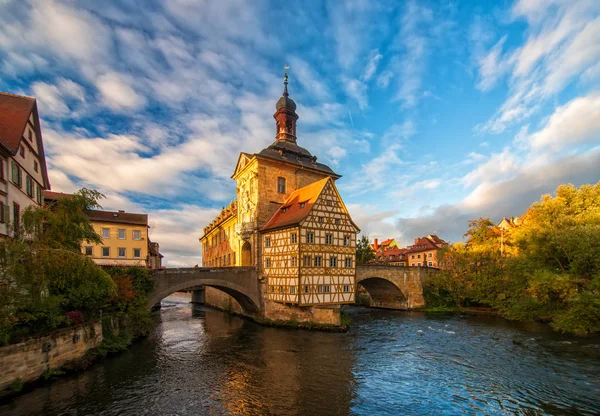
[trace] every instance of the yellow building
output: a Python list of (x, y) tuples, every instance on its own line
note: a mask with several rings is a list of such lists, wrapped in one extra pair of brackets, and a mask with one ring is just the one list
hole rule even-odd
[(102, 238), (102, 245), (92, 245), (84, 243), (82, 250), (84, 254), (91, 257), (95, 263), (100, 265), (123, 266), (137, 266), (146, 267), (149, 253), (148, 230), (148, 214), (137, 214), (131, 213), (94, 210), (88, 213), (94, 229)]
[[(276, 139), (270, 146), (255, 154), (241, 153), (232, 177), (237, 183), (235, 201), (204, 229), (204, 234), (200, 239), (203, 251), (203, 265), (207, 267), (256, 266), (262, 278), (268, 279), (267, 285), (272, 288), (267, 300), (304, 305), (349, 303), (354, 301), (355, 283), (355, 249), (357, 228), (352, 221), (333, 182), (341, 177), (324, 164), (317, 162), (317, 157), (297, 144), (296, 131), (296, 104), (289, 97), (285, 75), (283, 96), (277, 102), (274, 116), (276, 123)], [(274, 258), (273, 247), (266, 244), (269, 240), (286, 251), (285, 258)], [(304, 215), (282, 225), (276, 218), (288, 218), (297, 208)], [(312, 257), (311, 262), (321, 261), (320, 265), (300, 266), (305, 257)], [(315, 241), (310, 243), (306, 240), (311, 233)], [(280, 285), (282, 293), (286, 291), (287, 296), (279, 296)], [(294, 244), (290, 240), (295, 232)]]

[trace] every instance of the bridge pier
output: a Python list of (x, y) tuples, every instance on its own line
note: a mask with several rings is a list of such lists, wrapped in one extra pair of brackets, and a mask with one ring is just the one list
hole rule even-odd
[(192, 296), (191, 303), (196, 304), (205, 304), (205, 299), (206, 291), (204, 287), (200, 287), (193, 290), (192, 291)]

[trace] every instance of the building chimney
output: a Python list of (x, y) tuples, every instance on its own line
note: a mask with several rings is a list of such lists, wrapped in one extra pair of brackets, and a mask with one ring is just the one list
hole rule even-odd
[(415, 238), (414, 240), (414, 244), (417, 245), (419, 240), (419, 238)]
[(376, 237), (374, 240), (374, 249), (377, 250), (378, 248), (378, 240)]

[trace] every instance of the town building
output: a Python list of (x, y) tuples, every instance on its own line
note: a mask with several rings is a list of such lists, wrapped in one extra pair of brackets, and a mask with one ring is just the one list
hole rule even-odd
[(376, 253), (378, 252), (382, 252), (386, 250), (394, 248), (398, 249), (401, 247), (400, 246), (395, 239), (388, 239), (381, 242), (380, 243), (376, 237), (371, 245), (371, 246)]
[(376, 262), (381, 263), (392, 265), (404, 266), (408, 266), (408, 259), (406, 254), (408, 250), (407, 248), (397, 248), (395, 247), (384, 250), (381, 250), (376, 253)]
[(521, 225), (521, 221), (519, 217), (515, 217), (511, 216), (510, 218), (503, 217), (501, 221), (498, 223), (497, 227), (500, 229), (505, 231), (510, 230), (517, 227)]
[(28, 206), (42, 206), (43, 190), (50, 190), (50, 185), (47, 172), (41, 128), (36, 100), (32, 98), (4, 93), (0, 93), (0, 236), (13, 236), (15, 230), (19, 230), (21, 214)]
[[(152, 242), (149, 237), (148, 214), (127, 213), (121, 210), (117, 211), (89, 210), (87, 213), (94, 230), (102, 239), (102, 244), (96, 244), (84, 242), (81, 248), (82, 252), (93, 260), (96, 264), (104, 266), (136, 266), (150, 268), (161, 268), (163, 256), (159, 253), (159, 243)], [(48, 191), (44, 191), (44, 204), (51, 204), (58, 199), (71, 196), (70, 194)]]
[(407, 246), (407, 250), (405, 253), (407, 260), (409, 266), (414, 267), (422, 266), (423, 267), (433, 267), (438, 268), (442, 266), (439, 262), (439, 250), (448, 246), (447, 242), (441, 239), (436, 235), (430, 235), (420, 238), (415, 238), (413, 246)]
[(203, 267), (255, 266), (266, 283), (267, 301), (292, 305), (332, 305), (355, 302), (355, 258), (357, 226), (353, 223), (334, 183), (340, 176), (325, 164), (317, 162), (317, 157), (297, 144), (296, 125), (298, 118), (295, 102), (288, 95), (286, 74), (284, 78), (284, 93), (277, 102), (274, 117), (276, 124), (276, 137), (273, 143), (258, 153), (241, 153), (232, 177), (236, 182), (237, 198), (204, 228), (204, 233), (200, 240), (203, 251)]

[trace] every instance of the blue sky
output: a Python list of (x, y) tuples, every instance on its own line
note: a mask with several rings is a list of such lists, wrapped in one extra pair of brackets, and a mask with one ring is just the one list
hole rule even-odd
[(230, 178), (240, 151), (258, 152), (274, 140), (274, 104), (281, 94), (283, 65), (290, 65), (290, 94), (298, 105), (298, 142), (343, 176), (337, 184), (357, 224), (372, 238), (398, 237), (403, 243), (434, 231), (451, 242), (460, 240), (470, 218), (519, 215), (533, 202), (562, 183), (587, 184), (600, 180), (600, 3), (596, 0), (529, 0), (492, 2), (363, 0), (286, 2), (254, 0), (147, 0), (140, 10), (136, 1), (0, 0), (0, 90), (38, 98), (52, 189), (69, 193), (85, 185), (105, 193), (104, 208), (150, 213), (153, 239), (160, 243), (168, 266), (199, 264), (201, 230), (235, 195), (235, 184)]

